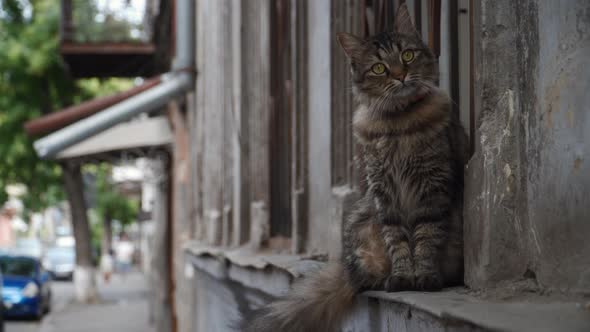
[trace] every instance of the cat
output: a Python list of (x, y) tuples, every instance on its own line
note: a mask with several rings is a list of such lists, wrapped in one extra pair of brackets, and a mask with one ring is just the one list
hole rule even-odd
[(353, 84), (353, 93), (358, 106), (354, 114), (353, 127), (355, 137), (360, 147), (358, 159), (364, 170), (367, 187), (366, 191), (345, 223), (343, 238), (343, 256), (339, 262), (329, 264), (326, 269), (295, 284), (292, 291), (286, 296), (256, 311), (249, 320), (243, 322), (243, 330), (252, 332), (289, 331), (336, 331), (345, 315), (351, 309), (356, 294), (364, 290), (400, 291), (405, 290), (436, 291), (446, 286), (461, 284), (463, 275), (462, 220), (463, 170), (466, 159), (466, 135), (448, 95), (437, 87), (438, 75), (437, 59), (421, 39), (413, 24), (406, 5), (402, 4), (396, 14), (395, 31), (382, 33), (366, 39), (346, 33), (337, 33), (337, 40), (350, 61)]

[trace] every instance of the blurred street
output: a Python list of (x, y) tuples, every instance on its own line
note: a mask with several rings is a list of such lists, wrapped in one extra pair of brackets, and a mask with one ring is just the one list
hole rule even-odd
[(151, 332), (155, 330), (148, 323), (148, 311), (147, 286), (144, 277), (139, 273), (133, 272), (126, 276), (115, 275), (107, 286), (100, 279), (99, 286), (100, 302), (95, 304), (83, 305), (74, 302), (74, 283), (68, 282), (54, 281), (52, 285), (52, 311), (39, 322), (28, 320), (6, 320), (6, 332), (76, 332), (81, 331), (90, 332), (115, 331), (138, 332)]

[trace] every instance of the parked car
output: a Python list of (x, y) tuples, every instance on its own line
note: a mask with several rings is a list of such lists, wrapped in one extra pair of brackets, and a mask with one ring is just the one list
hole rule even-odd
[(2, 284), (2, 299), (5, 317), (32, 317), (36, 319), (41, 319), (44, 313), (50, 311), (51, 299), (50, 277), (48, 272), (44, 270), (39, 260), (33, 257), (27, 256), (22, 256), (0, 255), (0, 268), (3, 277)]
[(44, 267), (51, 275), (53, 279), (68, 280), (72, 280), (75, 267), (75, 259), (76, 259), (74, 247), (65, 247), (60, 246), (56, 247), (53, 247), (47, 250), (42, 262)]

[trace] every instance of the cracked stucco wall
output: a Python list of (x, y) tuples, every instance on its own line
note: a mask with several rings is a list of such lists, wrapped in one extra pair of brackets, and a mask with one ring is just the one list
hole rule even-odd
[(531, 278), (542, 288), (570, 292), (590, 292), (590, 167), (590, 93), (590, 2), (582, 0), (552, 1), (548, 0), (502, 1), (481, 0), (475, 14), (479, 20), (475, 30), (476, 50), (476, 112), (479, 116), (476, 137), (475, 153), (468, 166), (466, 177), (465, 231), (466, 283), (475, 288), (489, 287), (507, 281)]

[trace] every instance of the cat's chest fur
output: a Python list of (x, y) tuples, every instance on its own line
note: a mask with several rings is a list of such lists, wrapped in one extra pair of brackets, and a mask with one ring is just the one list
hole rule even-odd
[(394, 198), (400, 194), (400, 191), (408, 191), (414, 183), (410, 176), (404, 176), (407, 172), (413, 158), (413, 153), (408, 147), (404, 147), (400, 140), (388, 138), (380, 138), (365, 147), (365, 168), (369, 185), (374, 184), (379, 185), (386, 190), (385, 194)]
[(431, 182), (431, 172), (428, 167), (432, 167), (431, 161), (439, 158), (440, 154), (427, 147), (421, 139), (413, 137), (406, 137), (398, 138), (385, 136), (377, 139), (364, 146), (364, 158), (366, 177), (369, 190), (374, 197), (375, 206), (379, 210), (387, 210), (392, 209), (402, 214), (401, 217), (406, 216), (418, 207), (425, 184)]

